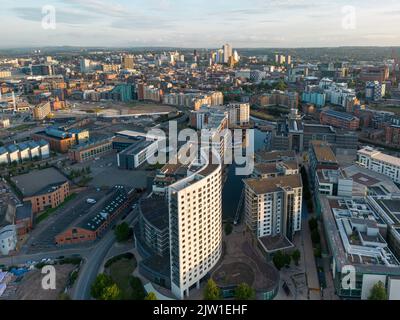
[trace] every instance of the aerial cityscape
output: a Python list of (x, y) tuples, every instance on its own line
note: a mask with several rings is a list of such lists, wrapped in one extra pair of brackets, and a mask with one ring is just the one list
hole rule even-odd
[[(119, 1), (112, 3), (101, 0), (35, 2), (5, 1), (0, 24), (5, 32), (0, 38), (0, 300), (130, 300), (187, 301), (400, 300), (400, 33), (393, 34), (400, 26), (400, 5), (393, 1), (378, 9), (373, 1), (285, 1), (232, 1), (230, 8), (218, 0), (211, 11), (207, 0), (197, 8), (184, 8), (181, 0)], [(311, 31), (313, 23), (321, 25), (326, 18), (326, 24)], [(290, 26), (283, 16), (294, 18)], [(299, 17), (307, 11), (306, 23)]]

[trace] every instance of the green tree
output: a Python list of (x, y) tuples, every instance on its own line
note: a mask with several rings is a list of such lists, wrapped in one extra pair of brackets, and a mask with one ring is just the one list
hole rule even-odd
[(312, 242), (315, 244), (319, 244), (320, 242), (320, 235), (318, 230), (317, 229), (313, 229), (315, 230), (312, 230), (311, 234)]
[(233, 230), (233, 227), (231, 223), (229, 222), (228, 222), (224, 225), (224, 229), (225, 233), (227, 236), (231, 234)]
[(204, 290), (204, 300), (221, 300), (222, 298), (222, 294), (220, 289), (212, 279), (209, 279), (206, 286)]
[(299, 261), (301, 256), (300, 252), (297, 248), (292, 254), (292, 258), (296, 266), (300, 265), (299, 264)]
[(103, 291), (101, 295), (101, 300), (116, 300), (120, 299), (121, 295), (121, 291), (118, 287), (115, 283), (103, 289)]
[(368, 299), (371, 300), (387, 300), (388, 298), (385, 286), (383, 283), (384, 282), (379, 281), (379, 282), (375, 284), (371, 290), (371, 291), (370, 295)]
[(317, 219), (313, 218), (309, 220), (309, 226), (311, 230), (314, 230), (318, 228), (318, 224)]
[(58, 298), (58, 300), (71, 300), (71, 298), (67, 293), (63, 292), (61, 293), (60, 294)]
[(139, 278), (132, 276), (129, 281), (130, 285), (132, 289), (132, 300), (144, 300), (146, 296), (146, 293), (141, 280)]
[(91, 287), (91, 296), (96, 299), (100, 299), (102, 298), (103, 292), (106, 288), (111, 286), (114, 284), (112, 278), (106, 274), (102, 273), (97, 276)]
[(255, 299), (256, 293), (255, 295), (255, 290), (247, 284), (246, 283), (242, 283), (235, 289), (234, 296), (236, 300), (251, 300)]
[(149, 292), (145, 298), (144, 300), (157, 300), (157, 299), (156, 295), (152, 292)]
[(124, 242), (128, 240), (130, 235), (130, 230), (129, 225), (125, 222), (123, 223), (122, 223), (115, 228), (115, 235), (118, 242)]
[(278, 252), (274, 254), (273, 258), (273, 262), (275, 266), (278, 270), (280, 270), (284, 267), (286, 263), (285, 258), (285, 256), (282, 251), (278, 251)]

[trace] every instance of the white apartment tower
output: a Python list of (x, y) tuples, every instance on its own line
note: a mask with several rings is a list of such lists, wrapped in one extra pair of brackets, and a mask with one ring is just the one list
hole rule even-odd
[(200, 287), (200, 282), (217, 263), (221, 257), (222, 247), (222, 198), (221, 165), (207, 164), (190, 169), (191, 173), (185, 178), (170, 186), (168, 191), (169, 197), (170, 254), (171, 274), (171, 292), (180, 299), (189, 296), (189, 291), (192, 286)]
[(250, 231), (258, 238), (269, 236), (283, 235), (292, 241), (294, 233), (301, 230), (302, 192), (302, 182), (299, 174), (287, 176), (279, 176), (274, 178), (244, 179), (245, 189), (245, 222)]
[(224, 63), (228, 63), (229, 62), (229, 58), (233, 55), (233, 50), (231, 45), (230, 44), (226, 44), (224, 45), (223, 46), (223, 61)]

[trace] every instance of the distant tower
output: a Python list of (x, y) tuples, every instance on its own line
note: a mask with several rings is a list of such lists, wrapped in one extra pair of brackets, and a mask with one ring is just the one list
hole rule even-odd
[(392, 74), (392, 85), (397, 82), (396, 73), (396, 69), (399, 63), (397, 54), (396, 53), (396, 49), (394, 48), (392, 48), (392, 57), (393, 61)]
[(12, 95), (13, 101), (13, 105), (14, 113), (17, 111), (16, 104), (15, 94), (13, 90)]

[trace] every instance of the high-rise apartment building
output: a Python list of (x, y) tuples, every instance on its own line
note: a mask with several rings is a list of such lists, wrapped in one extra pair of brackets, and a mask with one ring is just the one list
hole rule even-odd
[(247, 103), (234, 103), (230, 104), (226, 107), (229, 113), (229, 126), (232, 127), (248, 125), (250, 121), (250, 105)]
[(231, 45), (230, 44), (227, 44), (223, 45), (223, 63), (227, 63), (229, 62), (229, 58), (233, 55), (233, 50)]
[(366, 83), (365, 92), (365, 96), (366, 100), (371, 101), (378, 101), (382, 99), (386, 92), (386, 85), (383, 83), (378, 82), (380, 81), (369, 81), (367, 82)]
[(194, 171), (185, 178), (169, 186), (169, 218), (170, 240), (171, 291), (180, 299), (189, 296), (189, 289), (194, 285), (200, 286), (200, 282), (218, 262), (221, 256), (222, 250), (222, 179), (221, 175), (222, 169), (221, 165), (207, 163), (207, 164), (189, 169)]
[(245, 222), (248, 228), (257, 238), (283, 236), (292, 241), (294, 233), (301, 230), (302, 192), (302, 182), (299, 174), (294, 175), (280, 176), (272, 178), (244, 179), (245, 191)]
[(122, 69), (134, 69), (134, 64), (135, 66), (134, 59), (133, 55), (124, 55), (122, 58)]

